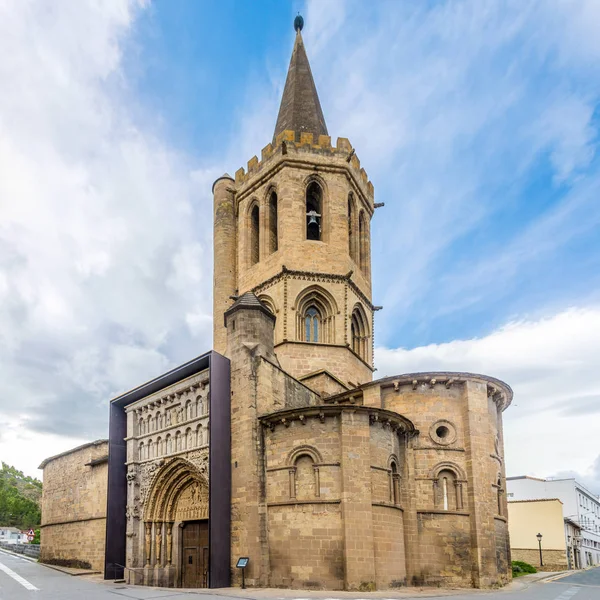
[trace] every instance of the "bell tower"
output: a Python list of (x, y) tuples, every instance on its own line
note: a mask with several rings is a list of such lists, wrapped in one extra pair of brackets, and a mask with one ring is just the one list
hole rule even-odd
[(275, 316), (275, 353), (282, 368), (314, 390), (326, 395), (340, 392), (372, 379), (373, 365), (373, 307), (371, 297), (370, 222), (374, 212), (374, 190), (348, 138), (339, 138), (333, 146), (328, 132), (302, 38), (303, 17), (297, 17), (294, 23), (296, 37), (272, 142), (263, 147), (260, 160), (255, 156), (248, 161), (247, 170), (239, 169), (233, 178), (226, 174), (214, 182), (214, 349), (226, 353), (224, 314), (238, 297), (251, 291)]

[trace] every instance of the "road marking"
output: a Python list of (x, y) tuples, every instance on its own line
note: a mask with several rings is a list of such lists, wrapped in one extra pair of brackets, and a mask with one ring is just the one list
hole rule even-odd
[(571, 587), (560, 594), (555, 600), (570, 600), (579, 592), (581, 588), (577, 587)]
[(27, 589), (31, 591), (35, 591), (39, 589), (16, 573), (11, 569), (0, 562), (0, 570), (5, 572), (8, 575)]

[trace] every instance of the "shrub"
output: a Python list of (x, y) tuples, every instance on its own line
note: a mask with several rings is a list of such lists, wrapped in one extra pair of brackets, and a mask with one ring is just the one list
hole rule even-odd
[(536, 573), (537, 569), (528, 563), (521, 561), (512, 561), (512, 566), (513, 576), (517, 576), (530, 573)]

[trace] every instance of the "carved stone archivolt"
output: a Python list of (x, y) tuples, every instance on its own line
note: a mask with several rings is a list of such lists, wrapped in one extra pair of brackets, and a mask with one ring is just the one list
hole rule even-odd
[[(144, 504), (144, 520), (158, 522), (208, 518), (208, 479), (206, 470), (207, 462), (199, 456), (196, 460), (200, 461), (200, 466), (180, 457), (175, 458), (168, 462), (156, 473)], [(205, 516), (192, 516), (190, 509), (192, 500), (200, 512), (206, 512)], [(178, 514), (180, 501), (182, 512)]]

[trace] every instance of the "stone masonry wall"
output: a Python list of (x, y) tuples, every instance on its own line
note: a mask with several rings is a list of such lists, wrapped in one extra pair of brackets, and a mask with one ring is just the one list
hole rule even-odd
[(448, 513), (441, 513), (426, 512), (418, 514), (418, 530), (419, 568), (413, 583), (419, 585), (464, 586), (470, 582), (471, 574), (471, 529), (468, 515), (461, 515)]
[(543, 550), (543, 567), (540, 566), (539, 548), (524, 549), (512, 548), (511, 551), (513, 561), (523, 561), (533, 566), (540, 571), (561, 571), (569, 569), (565, 550)]
[(104, 560), (106, 525), (106, 519), (76, 522), (43, 527), (41, 538), (41, 547), (40, 562), (52, 564), (61, 564), (65, 566), (74, 566), (83, 567), (86, 562), (93, 570), (102, 572), (104, 568)]
[(43, 462), (43, 476), (41, 552), (40, 559), (43, 563), (56, 560), (88, 563), (96, 570), (103, 570), (104, 562), (108, 468), (107, 461), (94, 465), (88, 464), (96, 460), (105, 458), (108, 453), (108, 441), (102, 440), (75, 449)]

